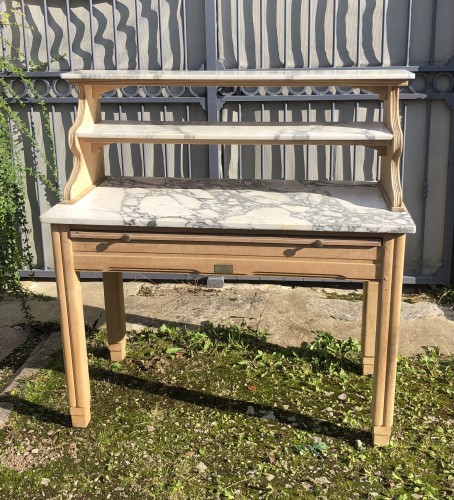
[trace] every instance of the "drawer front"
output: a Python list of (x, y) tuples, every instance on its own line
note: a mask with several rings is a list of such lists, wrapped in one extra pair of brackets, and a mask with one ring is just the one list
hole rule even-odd
[(354, 279), (377, 279), (381, 256), (381, 238), (314, 237), (245, 235), (187, 234), (96, 231), (72, 230), (70, 235), (73, 245), (75, 266), (77, 270), (108, 271), (119, 270), (205, 274), (316, 276), (335, 277)]

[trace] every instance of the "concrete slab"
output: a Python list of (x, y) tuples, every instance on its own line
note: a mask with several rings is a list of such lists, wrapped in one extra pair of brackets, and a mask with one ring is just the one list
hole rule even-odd
[[(263, 284), (228, 283), (222, 289), (209, 289), (201, 285), (197, 286), (183, 283), (153, 283), (136, 281), (124, 283), (128, 329), (140, 329), (144, 326), (158, 326), (164, 323), (184, 324), (195, 327), (206, 321), (224, 324), (234, 323), (259, 328), (270, 333), (269, 341), (277, 344), (298, 346), (303, 341), (310, 341), (318, 329), (328, 331), (338, 338), (352, 337), (359, 340), (361, 331), (362, 305), (360, 301), (340, 300), (335, 295), (352, 294), (352, 287), (336, 288)], [(421, 352), (424, 345), (438, 345), (443, 353), (454, 353), (454, 311), (439, 305), (423, 296), (414, 303), (403, 302), (400, 343), (400, 354), (411, 355)], [(105, 321), (102, 282), (82, 282), (82, 288), (86, 323), (103, 327)], [(59, 321), (58, 301), (41, 302), (33, 300), (32, 311), (38, 321)], [(23, 320), (18, 305), (11, 302), (0, 302), (0, 326), (12, 326)], [(56, 283), (42, 281), (34, 283), (32, 291), (56, 298)], [(363, 289), (359, 288), (355, 291), (360, 294)]]
[[(33, 293), (38, 294), (38, 298), (29, 302), (31, 307), (31, 311), (33, 316), (37, 321), (45, 323), (51, 323), (60, 322), (60, 317), (57, 296), (56, 284), (52, 281), (39, 281), (35, 282), (23, 282), (24, 286)], [(103, 289), (101, 282), (82, 282), (82, 291), (85, 303), (87, 299), (90, 306), (85, 307), (85, 319), (86, 323), (93, 325), (98, 319), (104, 308)], [(13, 326), (23, 322), (24, 318), (18, 301), (10, 300), (0, 302), (0, 328), (4, 326)], [(43, 297), (39, 298), (40, 293)]]
[(61, 343), (60, 332), (58, 331), (52, 333), (33, 350), (28, 358), (18, 371), (14, 374), (0, 393), (0, 395), (8, 393), (19, 386), (25, 381), (30, 378), (42, 368), (46, 365), (48, 361), (53, 354), (61, 349)]
[(27, 335), (25, 331), (19, 327), (1, 326), (0, 329), (0, 361), (1, 361), (13, 352), (17, 348), (27, 339)]

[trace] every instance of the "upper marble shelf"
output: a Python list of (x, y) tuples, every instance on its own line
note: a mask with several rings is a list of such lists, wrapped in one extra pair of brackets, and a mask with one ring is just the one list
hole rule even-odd
[(394, 136), (384, 124), (372, 122), (342, 123), (244, 123), (233, 122), (227, 123), (171, 122), (152, 123), (124, 121), (103, 121), (77, 131), (77, 135), (80, 140), (99, 144), (122, 143), (166, 143), (189, 144), (328, 144), (361, 144), (371, 146), (387, 145)]
[(176, 228), (256, 230), (311, 231), (361, 233), (415, 233), (415, 226), (408, 212), (393, 212), (388, 209), (377, 185), (335, 185), (328, 183), (275, 180), (233, 180), (118, 177), (107, 179), (78, 201), (72, 204), (59, 203), (40, 217), (42, 223), (100, 226), (131, 226), (153, 228)]
[(81, 70), (62, 74), (62, 78), (73, 84), (105, 86), (109, 88), (117, 88), (134, 85), (175, 86), (300, 86), (329, 85), (358, 87), (365, 86), (396, 86), (405, 85), (409, 80), (414, 79), (415, 75), (408, 71), (400, 69), (373, 68), (351, 69), (331, 68), (327, 69), (269, 70), (239, 70), (205, 71), (165, 70), (161, 71), (141, 70)]

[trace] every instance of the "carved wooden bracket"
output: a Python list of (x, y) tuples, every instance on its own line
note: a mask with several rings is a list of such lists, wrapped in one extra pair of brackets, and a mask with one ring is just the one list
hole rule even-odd
[(69, 146), (74, 157), (73, 170), (64, 189), (63, 198), (63, 202), (70, 203), (74, 202), (96, 186), (105, 178), (104, 165), (102, 149), (93, 150), (89, 144), (85, 144), (80, 142), (77, 135), (78, 131), (101, 121), (100, 96), (110, 88), (103, 86), (79, 85), (78, 91), (79, 95), (78, 113), (75, 121), (69, 132), (68, 138)]
[(393, 135), (392, 143), (388, 146), (380, 146), (375, 148), (382, 159), (379, 185), (382, 193), (389, 206), (392, 211), (406, 211), (403, 201), (402, 189), (400, 179), (400, 160), (403, 148), (403, 138), (400, 124), (399, 105), (399, 89), (395, 86), (379, 86), (369, 86), (365, 89), (378, 95), (380, 100), (383, 101), (383, 122)]
[(400, 179), (400, 160), (403, 148), (403, 137), (400, 124), (399, 105), (399, 88), (387, 87), (387, 95), (384, 100), (383, 117), (384, 124), (389, 128), (393, 135), (392, 145), (388, 147), (388, 151), (386, 155), (382, 157), (380, 180), (380, 186), (383, 194), (391, 210), (396, 211), (406, 211), (405, 206), (403, 204), (403, 197)]

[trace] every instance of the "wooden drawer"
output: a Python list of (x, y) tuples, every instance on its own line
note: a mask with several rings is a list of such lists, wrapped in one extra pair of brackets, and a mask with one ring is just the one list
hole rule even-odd
[(315, 236), (275, 236), (259, 235), (163, 233), (72, 230), (70, 234), (73, 246), (75, 266), (77, 270), (106, 271), (120, 270), (201, 274), (212, 274), (300, 276), (318, 276), (357, 279), (377, 279), (381, 257), (381, 248), (382, 242), (380, 238)]

